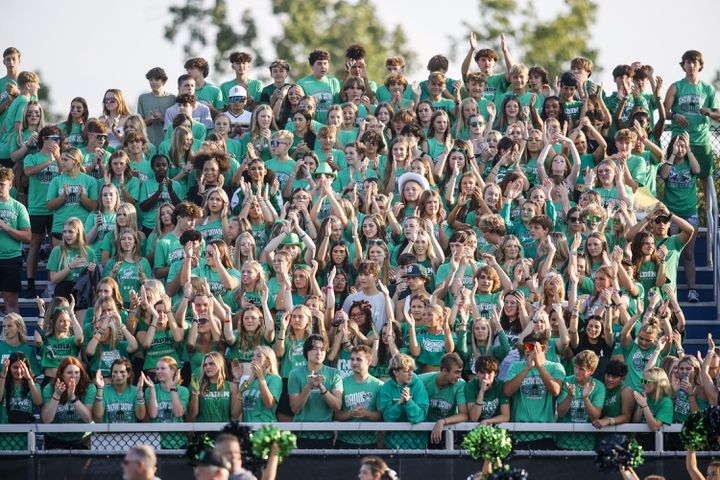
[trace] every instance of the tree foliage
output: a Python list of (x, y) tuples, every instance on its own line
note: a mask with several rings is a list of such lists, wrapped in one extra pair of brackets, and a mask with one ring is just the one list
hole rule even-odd
[(228, 57), (230, 52), (240, 48), (253, 54), (256, 66), (265, 65), (265, 60), (261, 51), (257, 46), (258, 34), (257, 25), (250, 9), (244, 10), (237, 22), (233, 22), (229, 14), (227, 0), (184, 0), (184, 5), (173, 5), (168, 8), (172, 19), (165, 29), (165, 38), (172, 42), (180, 37), (184, 39), (183, 50), (187, 57), (198, 56), (203, 49), (210, 47), (215, 47), (215, 55), (213, 59), (214, 69), (220, 72), (229, 71), (229, 64)]
[(541, 20), (540, 12), (533, 2), (528, 2), (521, 6), (516, 0), (479, 0), (480, 21), (476, 23), (465, 23), (469, 29), (476, 32), (480, 48), (499, 48), (499, 34), (504, 32), (512, 48), (512, 52), (516, 61), (522, 60), (527, 66), (540, 65), (547, 69), (551, 76), (558, 75), (569, 68), (568, 61), (577, 56), (584, 56), (596, 62), (598, 51), (590, 46), (590, 28), (596, 17), (598, 6), (594, 0), (564, 0), (563, 11), (548, 20)]
[[(280, 22), (281, 32), (272, 42), (276, 49), (271, 56), (288, 60), (291, 65), (294, 77), (298, 78), (307, 74), (310, 70), (307, 60), (308, 53), (315, 48), (323, 48), (329, 51), (332, 59), (331, 66), (337, 76), (343, 73), (345, 48), (352, 43), (362, 43), (368, 51), (367, 68), (369, 79), (383, 80), (385, 73), (384, 62), (387, 56), (403, 54), (409, 69), (415, 58), (415, 54), (408, 46), (408, 39), (401, 25), (389, 30), (376, 14), (372, 0), (270, 0), (273, 12)], [(215, 68), (222, 71), (228, 67), (227, 57), (229, 52), (236, 49), (251, 51), (256, 59), (255, 66), (264, 64), (262, 52), (257, 45), (258, 35), (257, 23), (250, 10), (245, 10), (239, 23), (232, 22), (228, 17), (226, 0), (182, 0), (184, 4), (169, 7), (171, 22), (166, 26), (165, 37), (172, 42), (179, 37), (184, 38), (183, 48), (186, 55), (193, 56), (201, 49), (216, 45)]]

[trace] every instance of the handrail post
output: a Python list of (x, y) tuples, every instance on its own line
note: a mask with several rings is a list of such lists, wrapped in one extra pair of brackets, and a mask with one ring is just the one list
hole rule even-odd
[(661, 453), (664, 451), (664, 442), (663, 431), (659, 430), (655, 432), (655, 450)]
[(36, 437), (36, 433), (33, 431), (29, 430), (27, 433), (27, 447), (31, 454), (36, 454), (37, 452)]
[(445, 449), (448, 450), (453, 450), (454, 446), (454, 429), (446, 429), (445, 432)]

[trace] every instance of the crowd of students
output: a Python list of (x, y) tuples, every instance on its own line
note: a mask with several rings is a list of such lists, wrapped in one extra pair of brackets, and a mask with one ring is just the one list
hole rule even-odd
[[(443, 428), (456, 422), (590, 422), (597, 428), (641, 421), (656, 430), (716, 402), (720, 354), (711, 343), (706, 356), (683, 355), (684, 319), (677, 295), (678, 266), (683, 259), (690, 303), (696, 301), (693, 245), (699, 223), (698, 190), (706, 185), (714, 169), (709, 124), (720, 119), (716, 91), (700, 78), (703, 54), (689, 49), (679, 61), (683, 76), (663, 92), (663, 80), (641, 61), (613, 68), (616, 91), (607, 94), (592, 80), (593, 62), (578, 56), (554, 86), (543, 68), (514, 62), (503, 38), (501, 53), (477, 46), (473, 35), (456, 80), (444, 55), (430, 57), (428, 81), (408, 83), (402, 57), (387, 58), (387, 77), (378, 84), (366, 77), (366, 49), (351, 44), (342, 60), (320, 49), (309, 53), (310, 75), (293, 81), (289, 64), (279, 59), (270, 64), (271, 84), (250, 78), (252, 56), (238, 51), (228, 57), (236, 77), (217, 87), (206, 80), (210, 68), (205, 58), (189, 58), (177, 83), (177, 96), (166, 91), (167, 74), (157, 66), (146, 73), (151, 92), (141, 95), (133, 113), (121, 89), (109, 88), (102, 99), (102, 116), (89, 118), (87, 99), (74, 97), (65, 122), (45, 124), (37, 74), (20, 69), (21, 52), (7, 47), (2, 56), (8, 75), (0, 80), (0, 278), (5, 313), (0, 351), (0, 422), (31, 422), (37, 411), (44, 423), (288, 421), (315, 422), (435, 422), (433, 432), (298, 432), (300, 447), (361, 447), (418, 448), (443, 446)], [(592, 448), (592, 436), (527, 432), (515, 437), (527, 447)], [(90, 433), (47, 433), (46, 448), (88, 448)], [(18, 295), (37, 299), (40, 316), (31, 339), (18, 305)], [(35, 279), (39, 260), (46, 258), (50, 284), (45, 294)], [(329, 75), (331, 60), (345, 62), (343, 79)], [(672, 140), (659, 144), (668, 118)], [(164, 444), (176, 448), (186, 439), (166, 437)], [(26, 268), (27, 288), (21, 293), (21, 269)], [(650, 208), (637, 209), (640, 196)], [(494, 71), (502, 57), (505, 72)]]

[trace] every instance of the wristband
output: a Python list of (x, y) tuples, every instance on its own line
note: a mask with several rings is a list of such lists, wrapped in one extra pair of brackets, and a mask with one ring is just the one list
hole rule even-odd
[(615, 418), (613, 417), (609, 417), (609, 424), (612, 426), (616, 425), (615, 424)]
[(79, 399), (78, 400), (77, 396), (75, 396), (69, 399), (69, 403), (73, 404), (74, 403), (78, 401)]
[(53, 396), (51, 397), (53, 401), (54, 400), (59, 402), (60, 400), (60, 398), (58, 397)]
[(484, 403), (480, 402), (475, 401), (475, 403), (474, 401), (475, 405), (480, 406), (484, 405), (482, 404)]
[(170, 390), (170, 392), (178, 392), (178, 388), (176, 385), (175, 387), (171, 387)]

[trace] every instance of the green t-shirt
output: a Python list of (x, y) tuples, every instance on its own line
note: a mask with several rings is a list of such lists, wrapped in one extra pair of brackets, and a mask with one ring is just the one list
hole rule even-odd
[[(173, 411), (172, 392), (164, 390), (160, 384), (156, 384), (155, 392), (158, 409), (158, 414), (156, 418), (149, 418), (150, 423), (181, 423), (184, 421), (182, 416), (176, 417)], [(187, 437), (185, 433), (181, 432), (163, 432), (161, 435), (161, 448), (166, 449), (184, 449), (187, 444)], [(178, 395), (184, 411), (187, 411), (190, 395), (189, 389), (183, 386), (178, 386)], [(146, 406), (150, 401), (151, 389), (145, 388), (145, 396)]]
[(435, 422), (439, 420), (457, 414), (459, 406), (466, 403), (465, 390), (465, 381), (460, 378), (456, 384), (450, 384), (442, 388), (438, 386), (436, 380), (441, 372), (430, 372), (418, 376), (425, 386), (429, 401), (429, 407), (426, 421), (431, 422)]
[(63, 122), (57, 126), (62, 133), (63, 137), (67, 138), (68, 143), (71, 147), (80, 148), (84, 147), (85, 143), (82, 138), (82, 132), (85, 125), (81, 123), (75, 123), (74, 121), (70, 127), (70, 135), (67, 134), (67, 122)]
[(176, 262), (181, 262), (185, 257), (184, 247), (183, 247), (175, 233), (171, 232), (157, 242), (154, 259), (154, 268), (156, 269), (170, 266)]
[(0, 142), (6, 149), (9, 140), (15, 132), (15, 124), (22, 122), (25, 109), (31, 98), (21, 94), (14, 99), (6, 111), (5, 114), (2, 125), (0, 125)]
[[(83, 423), (73, 405), (67, 401), (64, 403), (58, 403), (56, 413), (51, 423), (56, 424), (74, 424)], [(92, 434), (89, 432), (73, 432), (69, 433), (59, 432), (49, 432), (44, 435), (61, 440), (71, 442), (76, 442)], [(90, 382), (83, 397), (77, 396), (87, 408), (91, 410), (93, 405), (97, 390), (94, 384)], [(50, 383), (45, 386), (42, 392), (44, 404), (49, 403), (54, 393), (54, 384)]]
[(120, 261), (120, 266), (114, 277), (119, 286), (122, 299), (125, 305), (129, 305), (131, 291), (139, 292), (142, 281), (140, 274), (140, 267), (146, 279), (152, 277), (152, 268), (145, 257), (141, 257), (138, 262), (129, 262), (125, 260), (121, 261), (114, 259), (109, 259), (103, 271), (104, 277), (109, 277), (113, 270), (115, 265)]
[[(161, 192), (157, 199), (156, 203), (148, 210), (144, 211), (143, 216), (142, 226), (154, 230), (157, 213), (157, 209), (162, 205), (166, 203), (172, 204), (171, 198), (167, 188), (163, 187)], [(154, 175), (141, 184), (138, 202), (138, 210), (140, 210), (139, 205), (146, 200), (154, 195), (156, 191), (161, 187)], [(179, 182), (171, 179), (173, 190), (181, 201), (186, 197), (185, 187)]]
[[(558, 423), (590, 423), (590, 419), (587, 413), (584, 401), (582, 397), (583, 393), (583, 387), (578, 385), (574, 375), (565, 378), (561, 392), (558, 398), (558, 404), (564, 401), (568, 394), (567, 384), (575, 385), (575, 391), (571, 403), (570, 408), (566, 415), (558, 418)], [(565, 450), (590, 450), (594, 449), (595, 443), (595, 435), (591, 433), (558, 433), (555, 438), (558, 448)], [(594, 384), (594, 388), (590, 395), (589, 399), (592, 405), (596, 407), (602, 408), (605, 402), (606, 390), (604, 384), (598, 380), (591, 377), (589, 381)]]
[[(370, 375), (362, 383), (355, 380), (354, 375), (350, 375), (343, 380), (342, 410), (347, 412), (359, 407), (361, 407), (368, 411), (374, 412), (378, 410), (378, 402), (380, 390), (384, 382)], [(346, 443), (357, 445), (374, 445), (377, 441), (377, 434), (374, 432), (360, 433), (338, 432), (338, 439)], [(365, 422), (370, 420), (363, 418), (353, 418), (348, 421), (357, 422)]]
[[(304, 407), (292, 417), (294, 422), (331, 422), (333, 419), (333, 411), (329, 406), (318, 388), (311, 390)], [(288, 393), (291, 395), (296, 394), (300, 394), (308, 381), (307, 377), (311, 374), (310, 369), (305, 365), (292, 370), (288, 379)], [(330, 391), (343, 391), (343, 384), (341, 376), (336, 369), (324, 365), (314, 374), (324, 376), (323, 387)], [(316, 439), (325, 439), (332, 438), (334, 432), (299, 432), (297, 437)]]
[(307, 365), (307, 361), (303, 354), (303, 347), (305, 339), (301, 339), (291, 340), (289, 336), (286, 333), (285, 346), (285, 353), (282, 358), (281, 369), (281, 376), (284, 378), (288, 378), (293, 370)]
[[(58, 338), (54, 336), (48, 336), (48, 345), (44, 344), (42, 345), (40, 353), (41, 359), (41, 367), (43, 370), (47, 368), (57, 368), (62, 360), (66, 357), (71, 356), (78, 357), (81, 349), (75, 343), (75, 335), (71, 335), (63, 338)], [(54, 355), (54, 358), (50, 352), (51, 350)]]
[(316, 120), (322, 123), (327, 123), (327, 116), (330, 108), (335, 102), (335, 98), (340, 94), (340, 82), (337, 78), (330, 76), (325, 76), (322, 80), (315, 79), (311, 74), (297, 81), (297, 84), (304, 89), (306, 95), (315, 97), (317, 101), (316, 108)]
[[(98, 227), (95, 241), (88, 245), (96, 251), (95, 261), (100, 264), (102, 260), (101, 247), (106, 236), (109, 235), (112, 239), (116, 226), (116, 212), (102, 212), (102, 224)], [(98, 212), (90, 212), (87, 217), (84, 224), (84, 228), (86, 233), (90, 231), (95, 226)]]
[(4, 341), (0, 341), (0, 364), (13, 353), (16, 352), (23, 352), (30, 362), (31, 369), (34, 375), (38, 376), (41, 372), (34, 346), (26, 344), (22, 344), (15, 346), (10, 346)]
[[(77, 248), (71, 248), (67, 249), (65, 254), (63, 257), (61, 245), (57, 245), (51, 252), (47, 264), (47, 270), (51, 272), (57, 272), (62, 270), (77, 258), (85, 258), (88, 263), (94, 262), (96, 258), (95, 251), (90, 247), (86, 247), (86, 256), (82, 256)], [(87, 267), (87, 265), (74, 268), (73, 267), (65, 278), (68, 281), (76, 281)]]
[(225, 381), (222, 390), (218, 390), (216, 383), (211, 383), (207, 393), (199, 395), (199, 409), (196, 422), (228, 422), (232, 419), (230, 413), (231, 399), (230, 383)]
[[(57, 162), (52, 162), (40, 172), (29, 177), (28, 194), (28, 211), (30, 215), (50, 215), (50, 211), (47, 209), (46, 205), (48, 194), (48, 189), (52, 180), (58, 175), (58, 167)], [(37, 166), (45, 163), (51, 158), (40, 151), (38, 153), (25, 157), (24, 164), (25, 168)]]
[(687, 130), (691, 145), (701, 145), (710, 143), (710, 126), (711, 120), (707, 117), (700, 114), (700, 108), (716, 109), (720, 108), (720, 104), (713, 86), (703, 81), (693, 84), (689, 83), (685, 78), (672, 84), (677, 88), (669, 116), (671, 112), (683, 115), (689, 124), (687, 128), (681, 127), (676, 121), (672, 121), (672, 137), (678, 136)]
[[(657, 401), (651, 396), (647, 398), (647, 403), (652, 413), (655, 420), (659, 421), (666, 425), (672, 424), (673, 420), (673, 403), (671, 398), (667, 396), (663, 396), (660, 400)], [(646, 422), (644, 411), (641, 417), (641, 422)]]
[[(689, 398), (687, 394), (684, 390), (679, 390), (676, 395), (673, 402), (673, 423), (684, 423), (688, 416), (692, 413)], [(698, 396), (696, 399), (700, 411), (704, 410), (710, 405)]]
[[(638, 392), (642, 392), (642, 387), (641, 380), (645, 369), (649, 360), (655, 351), (655, 346), (651, 347), (646, 350), (642, 350), (634, 340), (627, 348), (621, 348), (625, 363), (628, 367), (628, 372), (624, 384), (633, 390)], [(657, 366), (660, 359), (658, 358)]]
[(199, 231), (203, 235), (203, 239), (206, 245), (213, 241), (219, 240), (223, 240), (223, 228), (221, 219), (214, 220), (216, 221), (196, 225), (195, 229)]
[[(482, 411), (478, 421), (495, 417), (501, 414), (501, 405), (507, 405), (510, 403), (508, 398), (502, 392), (503, 382), (496, 378), (489, 390), (486, 390), (483, 397)], [(465, 383), (465, 395), (466, 403), (473, 403), (476, 401), (480, 387), (479, 379), (475, 378)]]
[(136, 423), (135, 409), (137, 406), (137, 387), (132, 385), (128, 385), (123, 393), (118, 393), (113, 386), (109, 385), (103, 388), (103, 402), (105, 411), (103, 418), (103, 423)]
[(676, 289), (677, 283), (678, 267), (682, 251), (687, 244), (682, 243), (679, 234), (668, 237), (665, 239), (655, 238), (656, 248), (661, 245), (665, 246), (667, 250), (666, 261), (666, 268), (665, 272), (666, 276), (666, 282), (671, 288)]
[(48, 187), (46, 201), (52, 200), (64, 194), (64, 186), (68, 184), (69, 194), (64, 203), (52, 213), (53, 217), (52, 233), (62, 233), (64, 223), (71, 217), (76, 217), (82, 220), (87, 218), (89, 211), (80, 203), (80, 190), (83, 189), (86, 196), (93, 200), (98, 200), (98, 186), (97, 181), (87, 174), (81, 173), (75, 178), (70, 177), (68, 174), (64, 173), (53, 178)]
[(164, 356), (171, 356), (180, 364), (180, 357), (178, 352), (181, 350), (176, 344), (171, 331), (169, 329), (164, 331), (156, 331), (153, 338), (150, 348), (146, 350), (143, 370), (148, 370), (155, 369), (158, 361)]
[(510, 86), (510, 83), (506, 80), (505, 73), (498, 73), (487, 77), (484, 91), (483, 92), (483, 98), (492, 102), (494, 102), (496, 98), (505, 93)]
[[(24, 205), (12, 198), (0, 203), (0, 219), (8, 226), (14, 229), (30, 229), (30, 224), (28, 212)], [(0, 259), (9, 259), (18, 257), (22, 255), (22, 242), (15, 239), (3, 230), (0, 230)]]
[(243, 422), (277, 422), (276, 411), (278, 402), (282, 393), (282, 379), (279, 375), (265, 375), (265, 380), (275, 402), (272, 408), (267, 408), (264, 404), (262, 400), (258, 379), (255, 379), (242, 394), (243, 404), (243, 414), (242, 418)]
[[(140, 178), (132, 177), (127, 179), (124, 185), (125, 189), (130, 197), (135, 201), (139, 198), (139, 194), (141, 182)], [(114, 178), (110, 181), (117, 188), (119, 193), (120, 203), (128, 203), (127, 195), (125, 195), (121, 188), (120, 181)], [(104, 184), (104, 178), (102, 179), (98, 179), (98, 192), (100, 189)], [(140, 208), (137, 206), (136, 210)]]
[(266, 161), (265, 165), (268, 170), (272, 170), (275, 174), (276, 179), (280, 182), (280, 189), (283, 190), (291, 175), (294, 170), (296, 164), (295, 160), (289, 159), (285, 161), (281, 161), (274, 157)]
[[(138, 172), (138, 179), (140, 184), (142, 184), (151, 178), (155, 179), (155, 174), (151, 166), (150, 160), (145, 156), (141, 161), (137, 162), (130, 160), (129, 163), (132, 172)], [(126, 187), (126, 189), (130, 189)]]
[(698, 199), (697, 176), (692, 173), (689, 162), (686, 161), (680, 164), (676, 164), (671, 167), (668, 177), (665, 181), (664, 202), (669, 210), (676, 215), (683, 217), (689, 217), (698, 213), (699, 200)]
[[(0, 398), (0, 424), (5, 424), (9, 423), (9, 416), (10, 412), (15, 412), (21, 416), (29, 418), (34, 414), (35, 408), (30, 391), (29, 389), (26, 395), (24, 394), (22, 385), (18, 385), (12, 384), (12, 393), (11, 391), (9, 410), (6, 406), (6, 400), (7, 390), (5, 390)], [(41, 389), (40, 385), (35, 382), (35, 386), (39, 390)], [(9, 434), (6, 433), (2, 435), (4, 437)]]
[[(260, 98), (263, 88), (262, 81), (249, 79), (244, 87), (246, 89), (248, 96), (252, 97), (256, 103), (260, 103)], [(221, 84), (220, 88), (222, 95), (223, 106), (227, 106), (229, 99), (229, 92), (232, 87), (238, 84), (235, 78)]]
[[(520, 387), (512, 396), (511, 411), (511, 421), (534, 423), (555, 421), (555, 397), (549, 394), (537, 369), (533, 368), (525, 376)], [(565, 377), (565, 371), (561, 364), (547, 361), (545, 367), (553, 379), (563, 381)], [(519, 374), (526, 366), (526, 360), (513, 362), (508, 371), (506, 377), (506, 382), (511, 380)], [(521, 441), (532, 441), (551, 437), (549, 433), (537, 432), (539, 433), (518, 433), (516, 440)]]
[(202, 87), (196, 87), (195, 92), (198, 101), (202, 102), (215, 108), (216, 109), (220, 109), (224, 107), (223, 95), (220, 88), (206, 81)]
[[(125, 340), (120, 340), (117, 344), (115, 348), (110, 348), (110, 345), (100, 344), (96, 346), (95, 354), (91, 356), (88, 353), (88, 368), (89, 374), (94, 375), (98, 368), (100, 368), (104, 377), (111, 377), (111, 365), (115, 360), (123, 358), (130, 360), (127, 350), (128, 342)], [(84, 329), (86, 341), (85, 347), (93, 335), (94, 327), (92, 324), (87, 324)]]
[[(424, 365), (435, 366), (439, 366), (442, 356), (446, 353), (445, 348), (445, 337), (444, 333), (436, 334), (431, 334), (427, 332), (416, 334), (418, 346), (421, 348), (421, 352), (417, 359), (418, 366)], [(457, 337), (453, 332), (452, 336), (455, 343), (457, 343)]]

